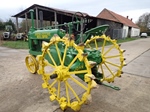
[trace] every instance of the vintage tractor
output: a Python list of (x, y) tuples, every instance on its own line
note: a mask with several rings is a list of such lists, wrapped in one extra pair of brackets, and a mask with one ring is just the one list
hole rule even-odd
[(15, 40), (15, 33), (14, 35), (12, 25), (6, 25), (5, 28), (5, 33), (4, 31), (2, 36), (3, 38), (1, 39), (6, 40)]
[[(120, 49), (120, 45), (117, 44), (116, 41), (105, 35), (106, 30), (108, 29), (109, 25), (104, 25), (96, 27), (86, 31), (84, 31), (85, 27), (84, 23), (84, 19), (78, 20), (80, 19), (76, 16), (80, 14), (79, 13), (75, 13), (73, 21), (68, 23), (58, 25), (57, 28), (50, 27), (38, 29), (34, 29), (33, 12), (34, 13), (31, 9), (32, 26), (28, 34), (29, 52), (30, 54), (25, 58), (25, 62), (28, 69), (33, 74), (37, 72), (38, 74), (42, 75), (43, 84), (42, 85), (43, 88), (47, 88), (50, 95), (50, 100), (52, 101), (57, 100), (62, 110), (65, 110), (68, 106), (75, 111), (80, 110), (82, 104), (88, 103), (91, 99), (91, 89), (97, 87), (97, 84), (101, 84), (105, 81), (109, 82), (114, 82), (114, 77), (121, 77), (122, 71), (122, 67), (126, 65), (124, 61), (123, 53), (125, 50)], [(84, 18), (81, 13), (81, 17)], [(61, 29), (63, 28), (68, 30)]]

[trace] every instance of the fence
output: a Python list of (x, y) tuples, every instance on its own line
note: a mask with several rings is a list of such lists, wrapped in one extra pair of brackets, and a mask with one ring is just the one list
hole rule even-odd
[(111, 38), (115, 39), (119, 39), (127, 37), (126, 36), (126, 29), (113, 29), (113, 37)]

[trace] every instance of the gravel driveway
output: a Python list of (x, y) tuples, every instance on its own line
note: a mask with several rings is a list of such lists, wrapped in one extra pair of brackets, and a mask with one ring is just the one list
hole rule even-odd
[[(81, 108), (81, 112), (121, 112), (150, 112), (150, 106), (148, 106), (150, 103), (150, 96), (149, 98), (150, 90), (150, 80), (149, 76), (150, 70), (146, 67), (149, 67), (150, 57), (150, 51), (148, 52), (150, 48), (150, 38), (142, 39), (130, 42), (123, 43), (122, 48), (126, 49), (125, 57), (127, 58), (126, 62), (128, 63), (128, 66), (124, 68), (124, 74), (122, 78), (116, 80), (114, 84), (119, 86), (123, 90), (119, 91), (116, 91), (106, 87), (102, 86), (97, 89), (92, 91), (93, 98), (93, 102), (88, 106), (86, 105)], [(56, 102), (49, 102), (49, 96), (48, 92), (41, 87), (42, 81), (41, 76), (30, 74), (26, 68), (24, 60), (27, 54), (28, 56), (28, 50), (21, 50), (13, 49), (2, 47), (0, 47), (0, 102), (0, 112), (51, 112), (55, 111), (56, 112), (60, 112), (59, 107)], [(65, 112), (72, 112), (70, 109)], [(147, 58), (142, 58), (142, 56), (147, 56)], [(142, 69), (146, 71), (141, 73)], [(144, 66), (140, 65), (143, 64)]]

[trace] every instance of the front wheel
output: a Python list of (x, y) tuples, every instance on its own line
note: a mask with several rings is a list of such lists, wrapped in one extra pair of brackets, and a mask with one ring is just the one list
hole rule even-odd
[(27, 56), (26, 56), (25, 60), (26, 66), (29, 71), (34, 74), (37, 72), (38, 66), (37, 62), (34, 56), (30, 55), (29, 55)]

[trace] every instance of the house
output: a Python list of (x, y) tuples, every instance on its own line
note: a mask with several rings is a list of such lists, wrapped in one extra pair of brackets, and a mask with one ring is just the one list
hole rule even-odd
[(110, 27), (109, 28), (107, 32), (107, 34), (111, 36), (113, 38), (121, 38), (132, 37), (139, 36), (140, 32), (140, 28), (135, 24), (133, 23), (132, 19), (129, 19), (128, 16), (126, 18), (120, 15), (105, 8), (105, 9), (102, 10), (97, 16), (97, 18), (99, 18), (97, 21), (97, 27), (98, 25), (109, 24)]

